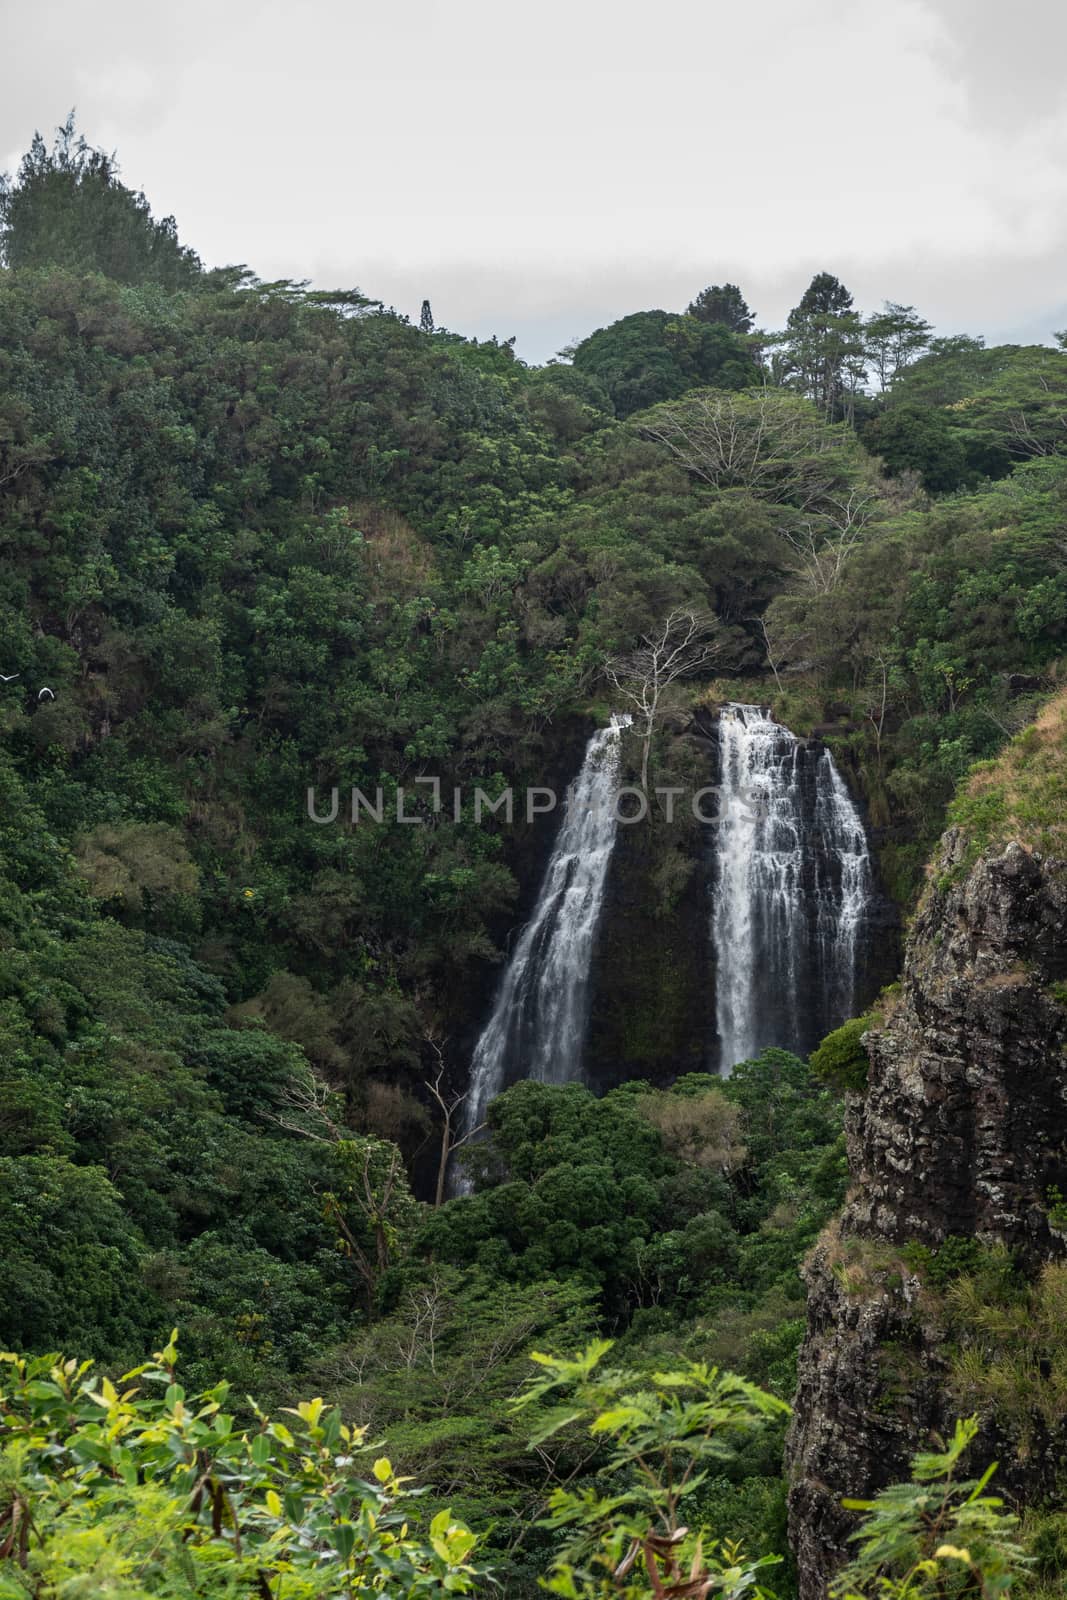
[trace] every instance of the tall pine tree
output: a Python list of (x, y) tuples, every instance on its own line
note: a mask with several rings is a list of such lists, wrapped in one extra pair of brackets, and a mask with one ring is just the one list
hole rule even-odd
[(173, 289), (193, 285), (201, 274), (201, 263), (194, 252), (180, 244), (174, 218), (154, 219), (144, 193), (136, 193), (120, 183), (114, 157), (92, 147), (76, 132), (73, 111), (57, 133), (51, 151), (37, 132), (14, 180), (0, 176), (0, 261), (12, 269), (59, 265), (81, 273), (97, 272), (125, 284), (156, 282)]
[(718, 323), (737, 333), (746, 334), (752, 330), (755, 319), (738, 286), (731, 283), (720, 285), (711, 285), (702, 290), (687, 308), (687, 314), (703, 322)]

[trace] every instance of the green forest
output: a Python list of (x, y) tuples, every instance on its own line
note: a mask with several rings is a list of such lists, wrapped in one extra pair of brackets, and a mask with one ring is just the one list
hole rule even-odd
[[(485, 1135), (453, 1153), (473, 1038), (544, 862), (548, 822), (474, 818), (472, 791), (569, 780), (587, 735), (616, 709), (610, 672), (672, 613), (697, 617), (707, 648), (624, 747), (629, 781), (687, 782), (696, 770), (691, 721), (730, 700), (760, 700), (797, 734), (822, 738), (865, 811), (886, 894), (908, 921), (945, 822), (990, 817), (965, 784), (974, 767), (1013, 747), (1067, 676), (1067, 332), (1030, 347), (936, 333), (918, 309), (889, 301), (865, 313), (830, 271), (803, 285), (784, 329), (764, 330), (737, 285), (695, 286), (687, 309), (637, 311), (534, 367), (505, 340), (478, 341), (396, 314), (359, 288), (262, 281), (245, 264), (210, 269), (69, 121), (0, 187), (0, 1349), (0, 1600), (329, 1595), (795, 1596), (782, 1454), (805, 1325), (804, 1259), (847, 1196), (846, 1116), (868, 1069), (862, 1039), (892, 995), (804, 1060), (774, 1049), (722, 1076), (633, 1077), (598, 1097), (581, 1084), (516, 1083), (491, 1103)], [(1067, 1511), (1000, 1503), (962, 1400), (956, 1439), (914, 1439), (912, 1482), (869, 1499), (841, 1598), (1067, 1594)], [(649, 930), (666, 929), (693, 876), (692, 837), (667, 827), (654, 797), (640, 867)], [(415, 826), (314, 825), (306, 801), (335, 787), (407, 794)], [(962, 1247), (920, 1265), (954, 1284), (990, 1264)], [(439, 1181), (451, 1153), (471, 1191), (448, 1200)], [(1054, 759), (1041, 790), (1054, 811), (1064, 794)], [(1063, 1350), (1032, 1381), (1063, 1385)], [(463, 801), (436, 812), (428, 779)]]

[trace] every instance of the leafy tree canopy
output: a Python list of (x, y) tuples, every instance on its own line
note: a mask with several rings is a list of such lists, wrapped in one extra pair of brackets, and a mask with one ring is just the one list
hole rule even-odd
[(574, 368), (597, 379), (607, 391), (618, 417), (623, 418), (660, 401), (676, 397), (691, 388), (706, 385), (729, 389), (740, 388), (753, 381), (755, 372), (752, 356), (743, 340), (719, 320), (702, 320), (661, 311), (649, 311), (631, 315), (589, 336), (573, 349)]
[(702, 290), (688, 307), (686, 314), (700, 321), (722, 324), (735, 333), (746, 334), (752, 331), (755, 319), (738, 286), (731, 283), (711, 285)]
[(125, 284), (155, 283), (170, 289), (195, 286), (202, 271), (197, 255), (179, 242), (174, 218), (154, 219), (144, 194), (132, 191), (119, 181), (119, 169), (114, 156), (91, 147), (76, 130), (73, 111), (57, 132), (51, 150), (37, 132), (14, 178), (0, 177), (0, 261), (13, 269), (58, 265), (80, 272), (98, 272)]

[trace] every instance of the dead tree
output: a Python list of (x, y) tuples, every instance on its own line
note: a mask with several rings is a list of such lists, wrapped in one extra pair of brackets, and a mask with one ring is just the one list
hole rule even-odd
[(437, 1208), (444, 1202), (449, 1164), (453, 1155), (486, 1128), (485, 1121), (461, 1132), (457, 1132), (457, 1116), (468, 1101), (469, 1091), (450, 1093), (444, 1088), (446, 1072), (442, 1043), (433, 1033), (427, 1032), (424, 1037), (436, 1057), (433, 1078), (426, 1077), (426, 1085), (441, 1113), (441, 1141), (434, 1203)]
[(638, 647), (630, 653), (610, 659), (604, 669), (610, 684), (636, 709), (638, 733), (642, 741), (641, 786), (647, 795), (651, 742), (661, 713), (664, 694), (673, 683), (698, 671), (721, 654), (720, 625), (713, 615), (681, 606), (671, 611), (657, 629), (643, 637)]

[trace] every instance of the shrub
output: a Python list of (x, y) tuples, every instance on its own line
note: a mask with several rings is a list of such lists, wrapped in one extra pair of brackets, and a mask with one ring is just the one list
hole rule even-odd
[(979, 1431), (974, 1417), (957, 1422), (952, 1442), (939, 1453), (919, 1453), (912, 1462), (913, 1482), (888, 1487), (872, 1501), (845, 1500), (845, 1508), (866, 1512), (864, 1523), (852, 1539), (859, 1546), (854, 1560), (830, 1587), (831, 1600), (945, 1600), (955, 1596), (993, 1597), (1009, 1593), (1029, 1563), (1016, 1539), (1019, 1519), (1003, 1510), (1003, 1501), (984, 1492), (996, 1469), (990, 1466), (978, 1480), (955, 1481), (959, 1461)]
[(862, 1040), (867, 1032), (880, 1025), (881, 1018), (871, 1012), (864, 1016), (852, 1019), (826, 1036), (810, 1058), (810, 1066), (816, 1077), (840, 1090), (861, 1093), (866, 1089), (870, 1060)]
[(252, 1425), (237, 1430), (226, 1383), (190, 1398), (175, 1380), (175, 1336), (165, 1350), (115, 1384), (92, 1373), (91, 1363), (56, 1357), (0, 1356), (0, 1591), (1, 1600), (39, 1600), (60, 1594), (187, 1600), (248, 1594), (267, 1600), (323, 1600), (327, 1597), (384, 1594), (395, 1600), (436, 1593), (465, 1594), (473, 1589), (475, 1536), (443, 1510), (433, 1517), (425, 1534), (412, 1531), (414, 1495), (383, 1455), (372, 1461), (364, 1429), (349, 1427), (320, 1398), (298, 1404), (286, 1424), (255, 1410)]

